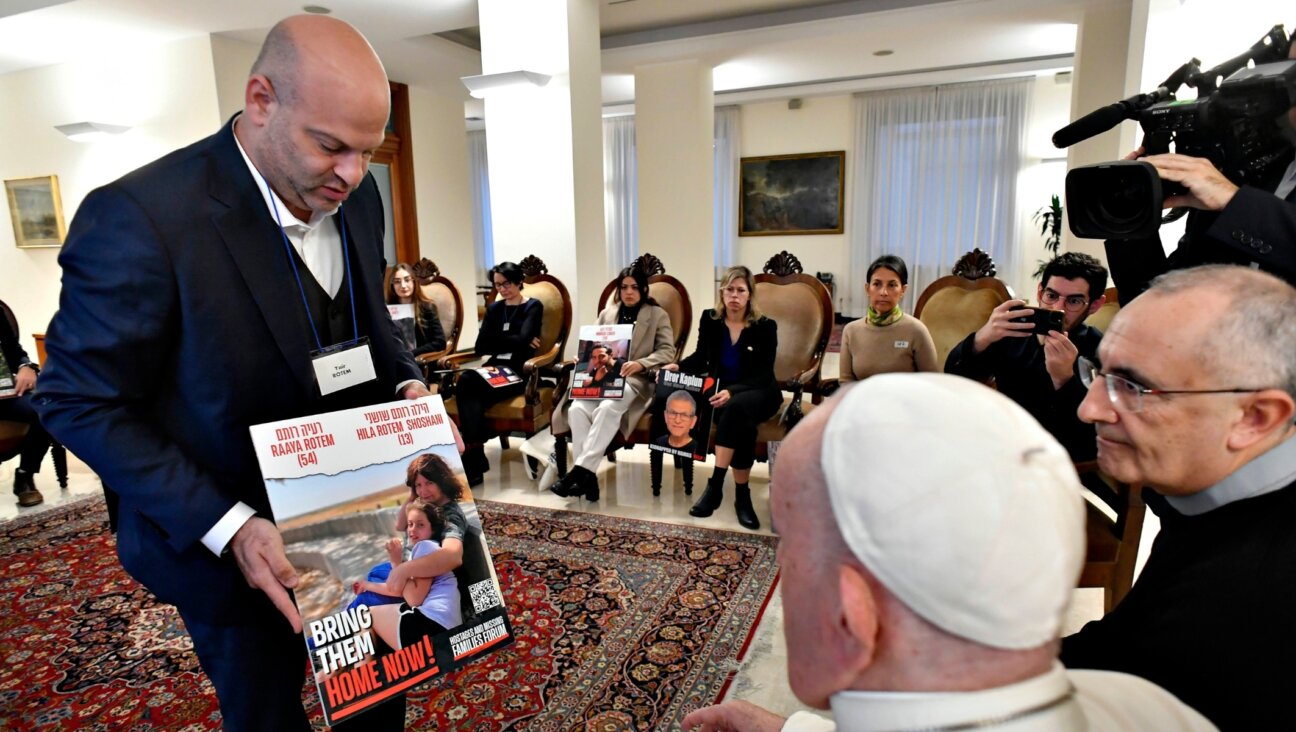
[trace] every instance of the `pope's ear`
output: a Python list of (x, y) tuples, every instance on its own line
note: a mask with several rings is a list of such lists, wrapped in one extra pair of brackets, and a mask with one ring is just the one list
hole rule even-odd
[(858, 568), (843, 563), (838, 572), (840, 607), (840, 628), (843, 634), (843, 657), (847, 658), (853, 672), (858, 673), (872, 665), (876, 653), (879, 628), (877, 599), (866, 577)]

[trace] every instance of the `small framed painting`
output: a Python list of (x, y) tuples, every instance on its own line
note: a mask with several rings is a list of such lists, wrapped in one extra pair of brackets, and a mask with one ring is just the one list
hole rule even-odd
[(16, 244), (20, 248), (60, 247), (66, 234), (57, 175), (39, 177), (8, 180), (4, 182), (10, 215), (12, 220)]

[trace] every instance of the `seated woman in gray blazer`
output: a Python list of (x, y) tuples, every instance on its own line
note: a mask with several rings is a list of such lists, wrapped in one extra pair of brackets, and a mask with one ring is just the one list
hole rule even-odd
[(607, 448), (618, 430), (627, 437), (648, 407), (655, 391), (654, 381), (656, 369), (675, 360), (674, 336), (668, 313), (648, 295), (648, 276), (642, 269), (628, 267), (621, 271), (613, 302), (598, 315), (599, 325), (633, 324), (632, 338), (627, 358), (618, 363), (620, 375), (626, 379), (624, 397), (617, 399), (570, 399), (564, 394), (553, 416), (552, 429), (558, 433), (570, 429), (575, 465), (567, 476), (549, 488), (552, 492), (565, 497), (584, 495), (590, 502), (599, 500), (600, 491), (595, 471)]

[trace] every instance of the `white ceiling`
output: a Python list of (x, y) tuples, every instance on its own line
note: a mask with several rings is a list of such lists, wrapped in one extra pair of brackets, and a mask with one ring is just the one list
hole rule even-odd
[[(715, 67), (714, 82), (719, 97), (783, 97), (888, 84), (921, 72), (922, 83), (973, 76), (1069, 67), (1082, 0), (849, 0), (599, 0), (603, 42), (603, 93), (605, 105), (627, 102), (633, 99), (633, 69), (640, 64), (691, 58)], [(302, 0), (0, 0), (0, 73), (80, 59), (117, 55), (131, 48), (214, 32), (256, 44), (277, 19), (301, 10)], [(412, 84), (452, 84), (460, 76), (480, 73), (479, 52), (434, 35), (477, 25), (476, 0), (317, 0), (365, 33), (383, 58), (393, 79)], [(881, 48), (895, 52), (887, 57), (873, 56)]]

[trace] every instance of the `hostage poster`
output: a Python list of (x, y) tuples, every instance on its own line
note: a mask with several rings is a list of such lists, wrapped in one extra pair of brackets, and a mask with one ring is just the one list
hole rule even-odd
[(288, 556), (302, 578), (294, 594), (304, 623), (304, 638), (326, 721), (331, 725), (513, 642), (512, 630), (441, 397), (432, 396), (253, 426), (251, 432), (271, 504)]

